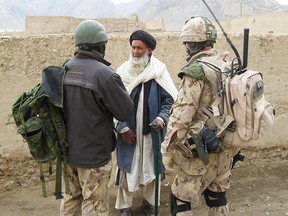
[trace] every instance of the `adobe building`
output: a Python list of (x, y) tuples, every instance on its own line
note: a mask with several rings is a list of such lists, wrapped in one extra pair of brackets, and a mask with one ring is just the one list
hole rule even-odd
[[(73, 33), (78, 24), (82, 21), (87, 19), (83, 18), (78, 18), (66, 16), (26, 16), (25, 21), (25, 34), (54, 34)], [(137, 29), (142, 29), (150, 31), (158, 31), (162, 32), (165, 31), (165, 27), (163, 19), (155, 20), (151, 22), (145, 23), (139, 19), (137, 15), (133, 14), (130, 18), (101, 18), (93, 19), (100, 22), (104, 25), (106, 30), (108, 33), (123, 32), (129, 32), (133, 31)]]

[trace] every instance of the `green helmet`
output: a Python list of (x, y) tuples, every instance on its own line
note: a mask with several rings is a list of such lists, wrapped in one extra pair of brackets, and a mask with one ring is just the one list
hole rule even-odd
[(214, 26), (207, 18), (203, 17), (192, 17), (190, 20), (186, 21), (182, 29), (181, 36), (183, 42), (196, 42), (211, 41), (215, 43), (216, 41), (217, 35), (217, 31)]
[(103, 25), (97, 21), (93, 20), (84, 20), (86, 21), (82, 21), (77, 27), (75, 31), (75, 46), (84, 45), (84, 44), (89, 45), (105, 43), (108, 41), (108, 36), (105, 29)]

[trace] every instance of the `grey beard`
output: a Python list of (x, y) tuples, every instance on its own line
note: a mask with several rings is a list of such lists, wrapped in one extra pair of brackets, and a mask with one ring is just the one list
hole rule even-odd
[(140, 58), (133, 57), (131, 53), (129, 59), (129, 69), (128, 69), (130, 74), (134, 76), (137, 76), (144, 71), (146, 66), (149, 61), (149, 59), (148, 52), (147, 52)]

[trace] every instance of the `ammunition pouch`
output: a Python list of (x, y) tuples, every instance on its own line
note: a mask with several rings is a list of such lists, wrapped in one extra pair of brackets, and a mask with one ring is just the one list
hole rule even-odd
[(203, 127), (199, 134), (193, 134), (192, 137), (187, 140), (190, 146), (195, 145), (195, 147), (191, 149), (191, 153), (194, 157), (199, 158), (206, 164), (208, 163), (208, 153), (213, 153), (222, 152), (225, 150), (224, 149), (221, 145), (221, 141), (216, 137), (215, 132), (209, 129), (210, 128)]
[(192, 137), (187, 140), (190, 145), (195, 145), (195, 147), (192, 151), (192, 155), (200, 159), (206, 164), (208, 163), (208, 151), (205, 145), (202, 140), (202, 136), (201, 138), (200, 134), (193, 134)]
[(203, 127), (200, 132), (195, 134), (195, 133), (191, 135), (191, 137), (187, 139), (185, 143), (180, 143), (179, 141), (175, 147), (176, 150), (180, 152), (184, 157), (189, 158), (195, 157), (201, 159), (206, 165), (208, 162), (208, 153), (215, 153), (224, 151), (224, 149), (221, 144), (221, 140), (217, 137), (214, 131), (206, 127)]

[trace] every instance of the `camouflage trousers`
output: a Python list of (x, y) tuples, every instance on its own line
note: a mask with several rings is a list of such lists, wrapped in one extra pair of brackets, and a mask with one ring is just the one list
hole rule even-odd
[[(186, 201), (191, 203), (191, 211), (187, 211), (179, 213), (177, 213), (177, 216), (193, 216), (193, 203), (197, 202), (203, 193), (206, 188), (214, 192), (224, 192), (230, 188), (230, 180), (232, 163), (234, 154), (235, 156), (240, 149), (234, 148), (230, 148), (220, 153), (209, 153), (209, 161), (206, 166), (199, 158), (182, 158), (181, 162), (175, 178), (173, 183), (171, 187), (172, 192), (175, 196), (181, 200)], [(209, 209), (209, 216), (225, 216), (229, 215), (229, 210), (228, 205), (225, 206), (213, 207)]]
[(60, 216), (109, 216), (109, 202), (108, 185), (111, 173), (112, 165), (111, 161), (104, 166), (96, 168), (83, 168), (68, 166), (68, 176), (70, 189), (70, 193), (65, 195), (61, 202), (60, 212)]

